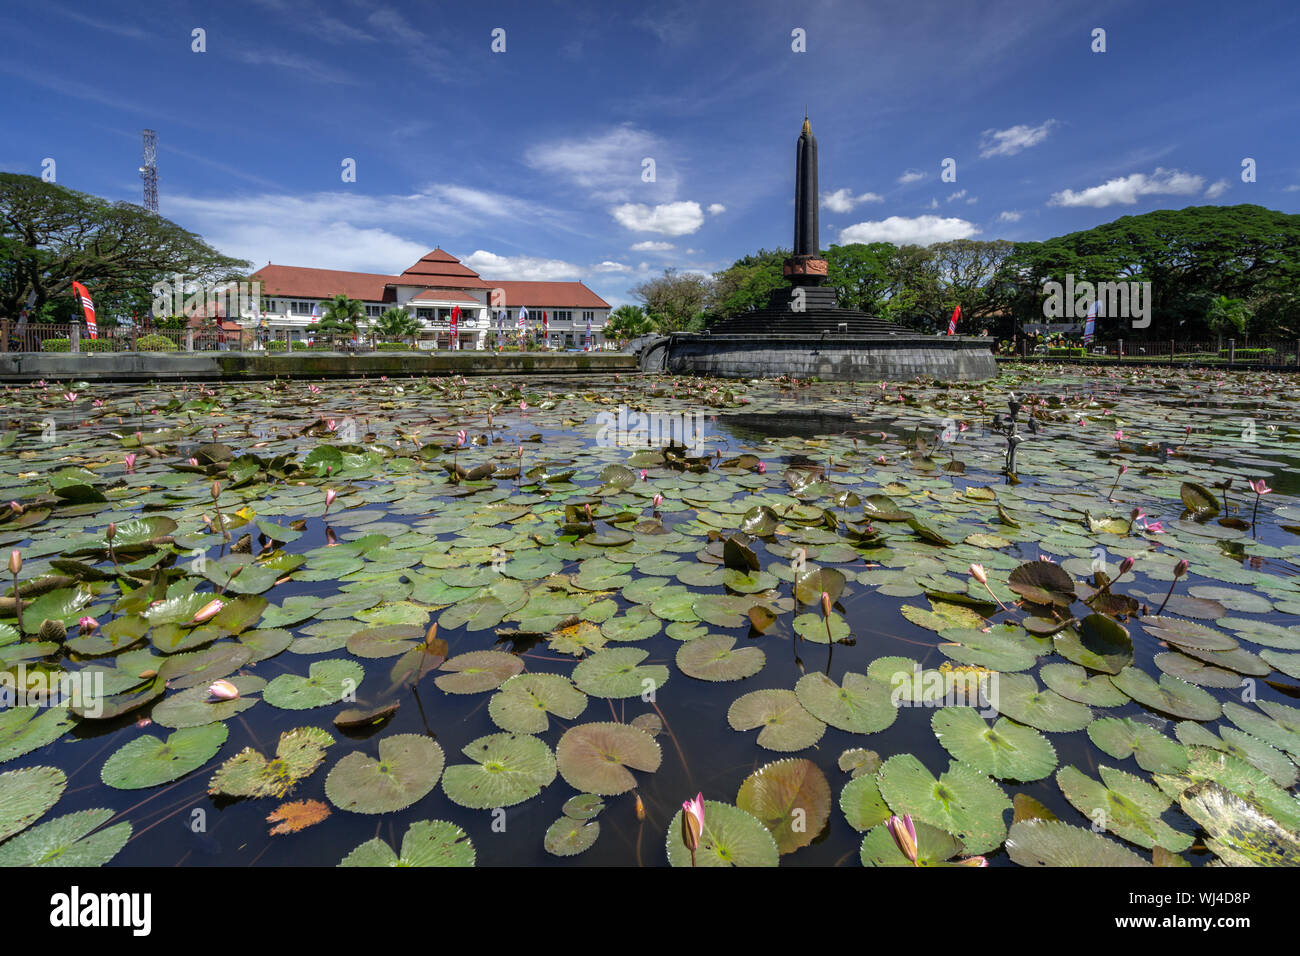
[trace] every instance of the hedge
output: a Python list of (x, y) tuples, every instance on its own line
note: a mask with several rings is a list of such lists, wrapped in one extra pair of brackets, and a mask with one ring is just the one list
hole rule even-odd
[[(115, 349), (112, 341), (103, 339), (93, 339), (83, 338), (79, 343), (79, 352), (113, 352)], [(41, 342), (41, 350), (47, 352), (71, 352), (70, 338), (47, 338)]]
[[(1272, 348), (1237, 348), (1235, 351), (1235, 358), (1241, 358), (1271, 356), (1276, 354), (1276, 350)], [(1229, 349), (1219, 349), (1219, 355), (1225, 358), (1229, 356)]]
[(411, 350), (411, 346), (405, 343), (378, 343), (374, 348), (379, 351), (407, 351)]
[(136, 351), (177, 351), (178, 347), (174, 341), (166, 336), (155, 334), (151, 334), (137, 338), (136, 345)]
[(1088, 351), (1082, 347), (1050, 347), (1048, 350), (1048, 356), (1069, 357), (1085, 357)]
[(265, 343), (265, 349), (268, 351), (286, 351), (286, 343), (282, 340), (272, 340)]

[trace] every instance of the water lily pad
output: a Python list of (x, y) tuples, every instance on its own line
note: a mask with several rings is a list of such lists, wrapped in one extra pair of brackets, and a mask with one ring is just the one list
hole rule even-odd
[(1212, 781), (1204, 781), (1188, 788), (1179, 798), (1181, 809), (1207, 832), (1206, 845), (1227, 864), (1241, 866), (1300, 866), (1300, 834), (1285, 827), (1271, 817), (1259, 804)]
[(892, 814), (880, 793), (877, 781), (873, 774), (854, 777), (842, 788), (839, 803), (847, 821), (856, 831), (865, 832), (886, 821)]
[[(954, 865), (947, 862), (964, 851), (962, 845), (955, 837), (939, 828), (918, 820), (913, 822), (917, 838), (916, 866), (925, 867)], [(864, 835), (859, 854), (863, 865), (869, 867), (914, 866), (912, 862), (901, 852), (886, 826), (881, 824), (874, 827)]]
[(101, 778), (106, 785), (123, 790), (145, 789), (173, 781), (201, 767), (213, 758), (227, 739), (229, 729), (223, 724), (215, 723), (197, 727), (176, 730), (164, 740), (148, 734), (129, 741), (110, 756), (101, 770)]
[(940, 743), (956, 759), (987, 775), (1000, 779), (1032, 781), (1048, 776), (1056, 766), (1056, 751), (1048, 740), (1032, 729), (1002, 718), (990, 727), (973, 707), (946, 707), (936, 711), (931, 720), (933, 730)]
[(830, 788), (822, 771), (811, 761), (800, 758), (787, 758), (766, 765), (753, 773), (742, 783), (735, 802), (738, 807), (761, 821), (773, 835), (781, 854), (787, 854), (811, 843), (828, 823), (831, 803)]
[(1218, 702), (1205, 690), (1166, 674), (1162, 674), (1158, 682), (1141, 669), (1130, 666), (1111, 678), (1114, 685), (1133, 699), (1151, 708), (1174, 716), (1198, 720), (1212, 720), (1221, 716), (1222, 711)]
[(464, 830), (450, 822), (438, 820), (417, 821), (408, 828), (403, 838), (400, 857), (379, 837), (363, 843), (352, 851), (338, 865), (342, 867), (471, 867), (475, 865), (476, 853), (472, 842)]
[[(774, 867), (779, 865), (779, 851), (774, 838), (761, 821), (737, 807), (706, 799), (704, 824), (695, 856), (695, 865), (701, 867)], [(678, 810), (669, 824), (666, 837), (666, 847), (670, 865), (676, 867), (689, 867), (693, 864), (691, 854), (682, 837), (681, 815), (683, 811)]]
[(1081, 730), (1092, 721), (1092, 713), (1087, 705), (1070, 700), (1051, 690), (1040, 689), (1032, 675), (1001, 674), (996, 682), (991, 682), (987, 691), (989, 701), (998, 712), (1019, 722), (1043, 731), (1064, 733)]
[(339, 809), (366, 814), (395, 812), (411, 805), (426, 795), (433, 789), (442, 773), (445, 760), (442, 749), (434, 740), (419, 734), (398, 734), (378, 739), (378, 759), (357, 751), (346, 754), (330, 771), (325, 782), (326, 796)]
[(506, 733), (499, 733), (478, 738), (462, 750), (474, 763), (453, 765), (447, 768), (443, 781), (444, 793), (455, 803), (473, 809), (491, 809), (512, 806), (534, 797), (555, 779), (557, 770), (555, 757), (544, 742), (534, 736)]
[(878, 775), (880, 792), (896, 815), (910, 814), (917, 820), (936, 826), (959, 839), (967, 853), (976, 854), (993, 850), (1001, 844), (1006, 832), (1002, 812), (1011, 808), (1011, 802), (1002, 789), (988, 777), (954, 760), (946, 772), (937, 778), (912, 754), (896, 754), (885, 762)]
[(472, 694), (496, 689), (513, 676), (520, 674), (525, 666), (523, 660), (514, 655), (498, 651), (485, 650), (465, 653), (444, 661), (439, 669), (452, 672), (440, 675), (435, 682), (440, 689), (449, 694)]
[(55, 805), (66, 787), (67, 779), (63, 771), (55, 767), (40, 766), (0, 773), (0, 842), (24, 830)]
[(569, 679), (557, 674), (531, 673), (510, 677), (489, 701), (489, 715), (497, 726), (512, 733), (539, 734), (546, 732), (549, 727), (548, 713), (567, 720), (576, 719), (587, 707), (587, 696), (575, 688)]
[(795, 690), (799, 703), (812, 715), (827, 724), (849, 732), (870, 733), (881, 731), (892, 725), (899, 712), (893, 701), (890, 685), (861, 674), (847, 671), (841, 684), (837, 684), (819, 672), (805, 674), (797, 683)]
[(1064, 657), (1076, 664), (1108, 674), (1116, 674), (1132, 663), (1134, 657), (1133, 644), (1127, 629), (1111, 618), (1098, 614), (1090, 614), (1079, 623), (1078, 630), (1069, 629), (1056, 633), (1053, 639), (1055, 649)]
[(728, 723), (734, 730), (743, 731), (763, 727), (757, 739), (759, 746), (775, 751), (790, 752), (801, 750), (813, 745), (824, 735), (826, 724), (806, 711), (793, 691), (782, 689), (765, 689), (748, 693), (734, 701), (727, 712)]
[(1115, 688), (1106, 674), (1099, 674), (1089, 677), (1084, 668), (1075, 663), (1047, 663), (1039, 670), (1039, 675), (1048, 688), (1070, 700), (1098, 707), (1113, 707), (1122, 705), (1128, 700), (1127, 696)]
[(747, 645), (735, 650), (736, 637), (725, 635), (709, 635), (682, 644), (677, 652), (676, 661), (678, 668), (691, 677), (701, 680), (716, 682), (741, 680), (753, 676), (762, 670), (766, 662), (766, 658), (762, 650), (755, 646)]
[(599, 821), (575, 819), (567, 815), (562, 815), (548, 828), (544, 837), (544, 849), (555, 856), (566, 857), (575, 856), (584, 852), (594, 844), (600, 833)]
[(556, 749), (559, 772), (570, 785), (581, 791), (610, 796), (625, 792), (636, 786), (637, 781), (629, 768), (649, 773), (658, 770), (662, 759), (661, 749), (652, 736), (639, 728), (626, 724), (604, 722), (579, 725), (571, 728), (561, 737)]
[(610, 698), (630, 698), (652, 693), (668, 681), (668, 668), (662, 665), (648, 665), (640, 663), (649, 655), (647, 651), (636, 648), (608, 648), (599, 651), (575, 666), (572, 677), (579, 689), (592, 696)]
[(1026, 819), (1012, 823), (1005, 845), (1010, 858), (1021, 867), (1141, 867), (1151, 865), (1133, 851), (1097, 832), (1054, 820)]
[(336, 703), (353, 695), (364, 677), (364, 668), (356, 662), (344, 659), (328, 659), (310, 664), (308, 677), (292, 674), (282, 674), (270, 682), (264, 690), (263, 699), (272, 706), (289, 710), (305, 710)]
[(1133, 755), (1142, 769), (1152, 772), (1175, 773), (1187, 767), (1187, 757), (1184, 747), (1146, 724), (1129, 718), (1101, 718), (1089, 725), (1087, 731), (1090, 738), (1102, 751), (1115, 758), (1121, 760)]
[(1147, 849), (1157, 846), (1178, 854), (1192, 845), (1192, 835), (1176, 830), (1159, 818), (1170, 803), (1170, 799), (1135, 776), (1103, 765), (1100, 770), (1104, 783), (1098, 781), (1072, 766), (1066, 766), (1057, 773), (1057, 783), (1071, 804), (1097, 826)]
[(281, 734), (274, 759), (269, 760), (250, 746), (226, 761), (216, 772), (209, 783), (209, 793), (235, 797), (272, 797), (282, 798), (291, 792), (298, 782), (311, 775), (325, 758), (325, 748), (334, 742), (332, 736), (322, 729), (314, 727), (301, 727)]
[(21, 706), (0, 710), (0, 763), (23, 756), (49, 744), (63, 736), (74, 724), (66, 708)]
[(65, 815), (35, 827), (0, 845), (0, 867), (64, 866), (88, 868), (106, 865), (124, 847), (132, 832), (131, 823), (124, 822), (99, 830), (115, 813), (110, 809), (98, 808)]

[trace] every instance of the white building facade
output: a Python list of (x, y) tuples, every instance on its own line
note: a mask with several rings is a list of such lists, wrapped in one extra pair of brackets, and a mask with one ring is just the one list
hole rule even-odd
[[(518, 341), (520, 311), (526, 309), (526, 332), (552, 349), (605, 349), (604, 329), (611, 306), (581, 282), (545, 282), (484, 279), (439, 247), (397, 276), (267, 264), (249, 278), (262, 284), (259, 309), (243, 308), (239, 320), (243, 327), (270, 340), (311, 342), (315, 318), (322, 314), (327, 301), (340, 293), (363, 303), (367, 322), (358, 328), (358, 337), (368, 337), (375, 321), (388, 309), (403, 308), (420, 324), (416, 345), (420, 348), (486, 349), (499, 341)], [(451, 317), (459, 309), (455, 341), (451, 333)]]

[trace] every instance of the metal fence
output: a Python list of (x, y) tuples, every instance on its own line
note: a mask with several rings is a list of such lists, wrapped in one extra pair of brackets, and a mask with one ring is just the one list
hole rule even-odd
[(0, 321), (0, 352), (47, 352), (190, 351), (203, 351), (252, 347), (253, 335), (245, 330), (222, 330), (206, 327), (187, 329), (126, 328), (110, 327), (99, 329), (96, 337), (91, 338), (83, 324), (34, 323), (30, 322), (23, 324), (6, 319)]
[(1203, 365), (1255, 365), (1263, 367), (1295, 367), (1300, 365), (1300, 340), (1254, 340), (1190, 341), (1171, 339), (1167, 340), (1121, 340), (1082, 347), (1039, 347), (1027, 340), (1021, 340), (1021, 357), (1075, 362), (1099, 360), (1167, 363), (1171, 364), (1188, 363)]

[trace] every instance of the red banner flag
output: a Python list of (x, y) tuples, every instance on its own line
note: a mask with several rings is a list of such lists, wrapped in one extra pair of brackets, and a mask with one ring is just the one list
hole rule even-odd
[(956, 330), (957, 323), (960, 316), (961, 308), (959, 304), (955, 308), (950, 320), (947, 331), (947, 335), (954, 335)]
[(91, 339), (97, 339), (97, 328), (95, 312), (92, 299), (86, 287), (75, 280), (72, 284), (74, 293), (83, 310), (88, 332)]
[(454, 306), (450, 316), (450, 329), (451, 349), (458, 349), (458, 325), (461, 313), (459, 306)]

